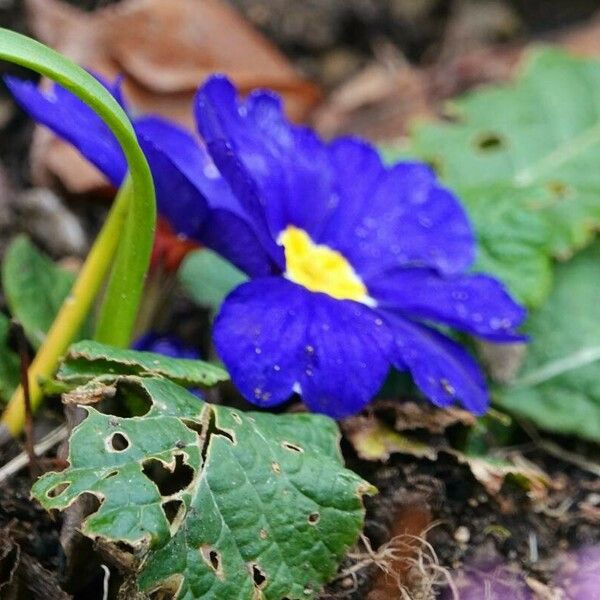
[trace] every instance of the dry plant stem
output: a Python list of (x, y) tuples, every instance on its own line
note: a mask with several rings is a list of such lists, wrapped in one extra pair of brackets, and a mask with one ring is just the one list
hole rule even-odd
[[(69, 434), (68, 426), (63, 425), (52, 431), (33, 447), (36, 456), (41, 456), (53, 447), (67, 438)], [(28, 457), (26, 453), (22, 452), (0, 468), (0, 485), (2, 484), (13, 475), (17, 473), (22, 469), (28, 465)]]
[[(73, 289), (60, 310), (44, 342), (31, 365), (28, 378), (30, 389), (31, 409), (35, 410), (41, 402), (43, 394), (38, 380), (50, 378), (56, 369), (60, 359), (81, 327), (85, 318), (89, 311), (112, 264), (128, 208), (132, 186), (127, 180), (119, 193), (111, 211), (82, 268)], [(24, 391), (20, 385), (12, 398), (2, 418), (0, 429), (0, 444), (20, 433), (24, 424), (25, 416)]]
[(17, 321), (13, 319), (13, 328), (16, 333), (18, 350), (20, 358), (21, 380), (21, 384), (23, 391), (25, 418), (25, 436), (24, 447), (29, 460), (29, 469), (32, 479), (39, 472), (34, 447), (33, 416), (31, 402), (29, 380), (29, 375), (30, 361), (28, 345), (22, 325)]

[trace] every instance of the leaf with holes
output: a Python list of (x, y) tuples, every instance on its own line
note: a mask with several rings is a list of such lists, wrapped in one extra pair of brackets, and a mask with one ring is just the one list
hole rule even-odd
[(33, 346), (40, 347), (63, 302), (68, 295), (75, 279), (73, 274), (59, 267), (48, 257), (40, 252), (25, 235), (20, 235), (12, 242), (5, 255), (2, 267), (2, 284), (7, 303), (13, 316), (19, 320)]
[(229, 379), (227, 372), (218, 366), (199, 360), (173, 358), (154, 353), (117, 348), (89, 340), (85, 340), (72, 345), (57, 373), (58, 380), (70, 383), (84, 383), (96, 378), (111, 379), (123, 375), (158, 376), (166, 377), (184, 386), (211, 386)]
[(339, 562), (358, 536), (364, 517), (362, 496), (373, 491), (372, 487), (342, 465), (337, 425), (328, 417), (306, 414), (273, 415), (265, 413), (244, 413), (229, 408), (206, 404), (173, 382), (158, 378), (120, 377), (117, 381), (117, 394), (150, 398), (151, 408), (144, 417), (124, 418), (108, 415), (87, 406), (88, 417), (72, 432), (68, 468), (62, 472), (45, 474), (33, 487), (33, 495), (48, 509), (65, 509), (84, 493), (94, 494), (102, 504), (82, 525), (82, 530), (88, 537), (128, 543), (144, 556), (139, 576), (140, 590), (149, 593), (160, 590), (177, 599), (196, 600), (311, 599), (335, 572)]
[(10, 327), (10, 321), (0, 312), (0, 400), (6, 401), (9, 399), (19, 383), (20, 374), (19, 367), (19, 357), (7, 346)]
[[(415, 129), (411, 142), (411, 154), (429, 162), (437, 169), (444, 182), (456, 191), (465, 204), (475, 225), (479, 240), (479, 257), (476, 269), (493, 273), (506, 282), (516, 296), (530, 307), (540, 306), (552, 288), (553, 258), (565, 259), (591, 242), (600, 220), (600, 62), (572, 57), (559, 50), (546, 49), (537, 52), (529, 59), (521, 76), (514, 84), (484, 89), (464, 96), (452, 105), (455, 122), (439, 124), (425, 124)], [(387, 156), (393, 159), (398, 153), (388, 149)]]
[(600, 242), (597, 242), (567, 263), (556, 266), (555, 286), (546, 304), (531, 315), (525, 327), (532, 339), (525, 362), (514, 384), (499, 389), (495, 395), (501, 406), (530, 419), (539, 426), (552, 431), (577, 435), (595, 441), (600, 441), (600, 380), (599, 376), (600, 352)]

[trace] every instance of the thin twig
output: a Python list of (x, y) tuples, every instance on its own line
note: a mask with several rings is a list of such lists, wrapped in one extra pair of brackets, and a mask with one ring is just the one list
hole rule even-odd
[(29, 459), (29, 469), (31, 477), (35, 477), (39, 471), (34, 448), (33, 414), (31, 404), (31, 400), (29, 380), (30, 359), (28, 345), (23, 327), (19, 321), (12, 319), (12, 329), (16, 338), (18, 352), (20, 359), (20, 377), (24, 400), (25, 409), (25, 413), (24, 434), (25, 432), (24, 447)]
[[(42, 455), (56, 445), (68, 437), (69, 431), (67, 425), (62, 425), (55, 429), (45, 436), (39, 443), (34, 445), (34, 452), (36, 457)], [(11, 476), (18, 472), (28, 464), (29, 460), (28, 456), (24, 451), (0, 468), (0, 484), (4, 483)]]
[(589, 460), (578, 454), (567, 450), (561, 447), (557, 444), (541, 437), (537, 430), (526, 421), (518, 420), (519, 424), (525, 432), (537, 445), (543, 451), (565, 462), (573, 465), (600, 478), (600, 464), (596, 462)]

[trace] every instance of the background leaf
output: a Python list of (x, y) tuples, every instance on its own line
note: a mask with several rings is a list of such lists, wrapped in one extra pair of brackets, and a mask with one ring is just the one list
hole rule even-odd
[(189, 254), (184, 261), (178, 272), (179, 279), (189, 296), (200, 305), (210, 308), (213, 312), (217, 312), (226, 296), (236, 287), (247, 280), (247, 276), (230, 263), (211, 250), (205, 249), (200, 249)]
[(20, 321), (32, 345), (37, 348), (41, 345), (63, 302), (68, 295), (75, 280), (75, 275), (59, 267), (48, 257), (40, 252), (25, 235), (21, 235), (14, 240), (6, 252), (2, 266), (2, 284), (7, 303), (13, 316)]
[[(572, 57), (559, 50), (546, 49), (534, 53), (521, 76), (514, 84), (488, 88), (468, 94), (451, 105), (454, 122), (426, 124), (417, 128), (411, 140), (411, 154), (432, 163), (445, 182), (458, 193), (473, 219), (479, 239), (479, 257), (476, 269), (495, 274), (505, 281), (516, 296), (530, 307), (540, 306), (551, 290), (553, 258), (568, 258), (591, 241), (600, 221), (600, 62)], [(395, 158), (397, 153), (389, 150), (388, 157)]]
[(532, 336), (526, 360), (515, 383), (498, 390), (497, 399), (503, 407), (528, 418), (541, 427), (556, 432), (573, 434), (596, 441), (600, 440), (600, 244), (598, 242), (565, 264), (559, 264), (556, 268), (554, 288), (545, 305), (530, 315), (524, 329)]
[[(139, 579), (141, 590), (148, 592), (164, 587), (177, 599), (196, 600), (311, 599), (335, 572), (338, 564), (357, 537), (365, 517), (361, 497), (374, 489), (343, 466), (338, 446), (338, 430), (333, 420), (319, 415), (301, 414), (276, 416), (266, 413), (245, 413), (225, 407), (208, 405), (169, 380), (153, 378), (121, 378), (117, 386), (129, 396), (137, 394), (151, 398), (152, 408), (144, 417), (120, 418), (88, 408), (88, 417), (72, 432), (68, 469), (46, 475), (35, 483), (33, 493), (47, 509), (67, 507), (83, 493), (92, 493), (102, 501), (101, 507), (84, 522), (81, 530), (88, 536), (128, 542), (141, 550), (149, 548)], [(165, 486), (165, 481), (152, 476), (152, 467), (177, 475), (178, 469), (190, 472), (177, 488)]]
[(10, 328), (10, 320), (0, 312), (0, 400), (8, 401), (14, 391), (20, 382), (19, 357), (7, 345)]

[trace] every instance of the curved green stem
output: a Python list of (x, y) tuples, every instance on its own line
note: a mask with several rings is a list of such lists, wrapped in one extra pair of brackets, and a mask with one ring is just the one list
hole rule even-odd
[[(33, 70), (55, 81), (76, 95), (93, 109), (105, 122), (120, 143), (129, 165), (129, 182), (125, 183), (117, 201), (83, 268), (71, 294), (63, 306), (28, 374), (32, 385), (32, 405), (37, 406), (41, 400), (41, 391), (37, 383), (38, 378), (51, 377), (61, 356), (65, 352), (89, 311), (104, 278), (114, 259), (113, 273), (108, 285), (97, 334), (101, 341), (118, 346), (128, 346), (132, 332), (152, 249), (156, 214), (153, 182), (147, 162), (140, 148), (133, 128), (126, 114), (118, 103), (101, 84), (84, 70), (49, 48), (25, 36), (0, 28), (0, 59), (15, 63)], [(23, 417), (23, 398), (20, 388), (13, 397), (2, 419), (3, 428), (15, 436), (21, 429)]]

